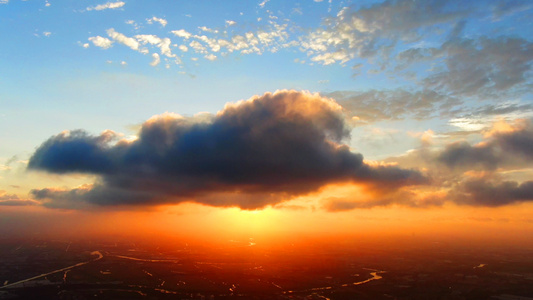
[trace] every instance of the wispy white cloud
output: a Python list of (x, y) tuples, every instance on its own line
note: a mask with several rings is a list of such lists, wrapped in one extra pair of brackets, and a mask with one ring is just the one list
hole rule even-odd
[(130, 48), (133, 50), (146, 54), (148, 53), (148, 49), (140, 49), (140, 44), (136, 39), (129, 37), (128, 37), (121, 33), (117, 32), (112, 28), (111, 28), (106, 31), (109, 37), (111, 37), (113, 40)]
[(215, 34), (218, 34), (219, 32), (220, 31), (216, 29), (212, 29), (205, 26), (199, 26), (201, 27), (197, 27), (202, 31), (207, 32)]
[(144, 45), (148, 43), (152, 45), (154, 45), (160, 49), (161, 54), (166, 56), (169, 57), (175, 57), (175, 54), (172, 54), (171, 47), (170, 49), (171, 42), (170, 38), (160, 38), (154, 35), (137, 35), (134, 37)]
[(213, 54), (208, 54), (210, 55), (206, 55), (205, 58), (208, 60), (213, 61), (217, 59), (217, 56)]
[(150, 64), (150, 65), (155, 67), (156, 66), (160, 64), (161, 60), (159, 54), (155, 53), (152, 54), (153, 60)]
[(135, 30), (139, 30), (141, 27), (138, 23), (133, 20), (126, 20), (125, 23), (129, 25), (132, 25)]
[(167, 20), (162, 18), (159, 18), (154, 16), (150, 19), (146, 19), (147, 23), (150, 24), (154, 24), (152, 23), (157, 22), (159, 23), (164, 27), (168, 24)]
[[(113, 41), (107, 38), (99, 36), (94, 36), (96, 37), (89, 37), (88, 40), (92, 42), (95, 46), (105, 49), (112, 47)], [(90, 46), (87, 43), (83, 45), (84, 48), (88, 48)]]
[(191, 48), (195, 50), (195, 52), (200, 53), (207, 53), (207, 49), (202, 44), (195, 40), (193, 40), (189, 45)]
[(86, 7), (87, 11), (96, 10), (98, 11), (108, 9), (115, 9), (123, 7), (125, 4), (125, 2), (121, 1), (117, 1), (119, 2), (108, 2), (104, 4), (100, 4), (93, 7)]
[(265, 0), (260, 3), (259, 4), (260, 7), (263, 8), (264, 8), (265, 4), (269, 2), (271, 0)]
[(183, 29), (179, 29), (181, 30), (175, 30), (171, 31), (173, 34), (179, 37), (186, 38), (184, 39), (189, 39), (192, 35), (192, 34), (188, 32)]

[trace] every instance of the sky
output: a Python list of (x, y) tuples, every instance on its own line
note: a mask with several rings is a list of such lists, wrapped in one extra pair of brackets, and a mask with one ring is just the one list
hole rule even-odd
[(2, 231), (11, 233), (74, 232), (168, 232), (178, 234), (214, 233), (275, 236), (282, 233), (327, 234), (395, 233), (458, 234), (514, 237), (533, 236), (533, 39), (533, 4), (527, 1), (456, 1), (452, 0), (330, 1), (110, 1), (0, 0), (0, 211)]

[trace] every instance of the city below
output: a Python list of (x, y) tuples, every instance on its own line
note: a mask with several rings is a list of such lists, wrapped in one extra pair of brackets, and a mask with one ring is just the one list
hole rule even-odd
[(281, 241), (276, 244), (262, 243), (252, 238), (215, 243), (177, 241), (160, 243), (155, 240), (116, 238), (83, 241), (74, 239), (64, 240), (36, 238), (30, 239), (2, 239), (0, 251), (0, 299), (246, 299), (483, 299), (522, 300), (533, 299), (533, 248), (477, 243), (474, 247), (466, 241), (436, 241), (416, 239), (412, 237), (391, 239), (386, 242), (361, 239), (327, 240), (302, 239), (295, 242)]

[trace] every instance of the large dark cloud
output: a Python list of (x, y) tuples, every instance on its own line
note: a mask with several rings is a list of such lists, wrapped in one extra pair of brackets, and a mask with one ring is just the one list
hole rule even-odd
[(65, 132), (52, 137), (38, 148), (29, 161), (28, 168), (62, 174), (76, 172), (100, 175), (100, 179), (92, 186), (68, 190), (42, 189), (32, 191), (35, 198), (45, 200), (46, 205), (53, 207), (78, 207), (87, 203), (104, 205), (176, 203), (184, 201), (193, 201), (216, 206), (237, 206), (248, 209), (260, 208), (294, 196), (311, 192), (329, 183), (344, 181), (354, 181), (388, 190), (407, 185), (427, 183), (427, 178), (417, 171), (387, 166), (371, 166), (365, 163), (361, 154), (353, 153), (341, 141), (349, 136), (349, 129), (345, 123), (341, 107), (333, 101), (316, 95), (291, 91), (281, 91), (228, 105), (216, 115), (204, 115), (193, 117), (184, 117), (168, 114), (152, 118), (143, 124), (137, 140), (130, 142), (123, 140), (114, 143), (116, 136), (108, 130), (99, 136), (92, 136), (83, 131)]

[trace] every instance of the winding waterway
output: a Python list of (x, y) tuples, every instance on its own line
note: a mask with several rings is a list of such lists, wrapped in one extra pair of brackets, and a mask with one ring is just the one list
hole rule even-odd
[[(342, 283), (341, 287), (345, 287), (364, 284), (374, 280), (378, 280), (384, 278), (381, 276), (377, 274), (385, 273), (387, 271), (383, 271), (375, 270), (375, 272), (371, 272), (370, 274), (372, 277), (368, 279), (361, 281), (351, 283), (343, 284)], [(329, 286), (325, 287), (321, 287), (313, 288), (305, 290), (293, 291), (287, 291), (283, 293), (285, 294), (289, 293), (302, 292), (313, 292), (333, 289), (333, 287), (332, 286)]]

